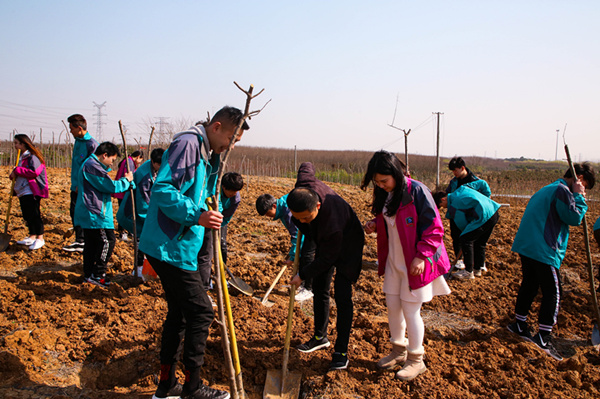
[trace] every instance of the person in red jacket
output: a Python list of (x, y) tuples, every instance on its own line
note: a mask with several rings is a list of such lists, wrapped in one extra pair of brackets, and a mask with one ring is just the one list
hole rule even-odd
[[(373, 201), (371, 211), (376, 217), (364, 225), (365, 234), (377, 232), (379, 275), (384, 275), (383, 291), (386, 295), (386, 299), (392, 346), (392, 352), (377, 363), (379, 368), (390, 369), (404, 361), (404, 367), (396, 373), (396, 378), (408, 382), (427, 370), (423, 360), (424, 350), (423, 343), (425, 328), (420, 312), (422, 304), (430, 301), (434, 296), (450, 294), (450, 290), (443, 276), (451, 267), (443, 240), (444, 232), (441, 218), (430, 191), (424, 184), (404, 176), (401, 164), (395, 155), (385, 151), (379, 151), (374, 154), (369, 163), (361, 185), (364, 191), (373, 182)], [(408, 340), (405, 336), (408, 329)]]

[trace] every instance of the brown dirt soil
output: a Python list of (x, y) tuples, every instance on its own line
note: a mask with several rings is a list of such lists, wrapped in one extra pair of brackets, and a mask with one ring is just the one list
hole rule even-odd
[[(501, 218), (488, 246), (488, 273), (472, 282), (449, 281), (453, 294), (436, 298), (422, 308), (427, 330), (425, 338), (427, 373), (406, 384), (393, 378), (393, 372), (377, 370), (375, 362), (391, 348), (381, 278), (377, 277), (375, 239), (368, 236), (364, 254), (364, 269), (354, 291), (355, 317), (350, 343), (350, 366), (346, 371), (326, 372), (333, 348), (308, 354), (290, 351), (290, 370), (302, 372), (302, 398), (600, 398), (600, 357), (590, 340), (593, 321), (582, 228), (573, 228), (568, 253), (561, 269), (564, 289), (560, 316), (554, 333), (565, 360), (558, 362), (505, 330), (514, 315), (514, 304), (521, 276), (518, 256), (509, 250), (526, 204), (524, 200), (497, 199), (512, 205), (501, 210)], [(46, 227), (46, 246), (34, 253), (13, 243), (0, 256), (0, 397), (11, 398), (149, 398), (156, 387), (161, 329), (167, 307), (159, 281), (141, 283), (130, 275), (133, 255), (131, 244), (118, 241), (110, 268), (114, 283), (108, 290), (82, 283), (82, 255), (65, 253), (60, 248), (68, 242), (62, 235), (70, 226), (68, 169), (50, 170), (51, 198), (41, 203)], [(247, 177), (241, 205), (229, 227), (229, 268), (253, 287), (257, 296), (262, 296), (281, 267), (289, 244), (289, 236), (281, 223), (258, 217), (253, 207), (256, 196), (267, 191), (279, 197), (292, 189), (293, 180)], [(285, 282), (290, 278), (288, 272), (270, 296), (277, 304), (269, 309), (251, 297), (240, 295), (231, 298), (246, 392), (250, 398), (261, 398), (267, 370), (280, 367), (287, 309)], [(212, 323), (203, 375), (206, 384), (228, 389), (218, 324)], [(295, 305), (292, 347), (310, 338), (312, 327), (312, 305), (310, 301)], [(369, 195), (354, 187), (335, 185), (331, 186), (352, 205), (363, 222), (369, 218)], [(15, 198), (9, 231), (16, 241), (27, 233)], [(0, 168), (0, 215), (5, 215), (9, 187), (8, 168)], [(599, 215), (598, 205), (593, 203), (587, 217), (591, 225)], [(335, 309), (333, 305), (329, 337), (335, 339)], [(594, 263), (599, 261), (597, 244), (592, 243)]]

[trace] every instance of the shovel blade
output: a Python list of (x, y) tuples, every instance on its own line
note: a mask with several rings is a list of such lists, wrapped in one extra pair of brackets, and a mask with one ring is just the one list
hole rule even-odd
[(592, 335), (592, 339), (591, 339), (594, 346), (600, 345), (600, 331), (597, 324), (595, 324), (593, 328)]
[(8, 247), (12, 238), (13, 237), (9, 234), (5, 233), (1, 233), (0, 236), (0, 252), (4, 252)]
[(276, 370), (268, 370), (263, 395), (263, 399), (296, 399), (300, 396), (301, 380), (301, 374), (298, 372), (290, 372), (286, 373), (285, 381), (282, 381), (282, 372), (281, 368)]
[(74, 227), (71, 227), (63, 233), (63, 238), (66, 239), (70, 238), (75, 232), (73, 228)]
[(252, 296), (254, 292), (253, 288), (251, 287), (239, 277), (234, 277), (229, 280), (230, 285), (236, 289), (243, 294), (250, 296)]

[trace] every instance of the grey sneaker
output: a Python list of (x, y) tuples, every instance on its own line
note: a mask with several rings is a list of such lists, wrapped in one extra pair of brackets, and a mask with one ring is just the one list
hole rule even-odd
[(558, 351), (553, 345), (549, 336), (545, 340), (541, 337), (540, 332), (533, 337), (532, 342), (534, 343), (542, 350), (553, 358), (559, 361), (563, 360), (563, 358)]
[(469, 272), (465, 269), (461, 270), (460, 270), (452, 275), (454, 276), (452, 277), (462, 280), (471, 280), (475, 278), (475, 276), (473, 272)]
[(328, 340), (326, 336), (321, 339), (317, 339), (317, 337), (312, 337), (309, 341), (296, 347), (300, 351), (305, 353), (309, 353), (320, 349), (325, 348), (330, 346), (330, 342)]
[(180, 399), (229, 399), (230, 395), (228, 392), (215, 389), (209, 387), (205, 385), (200, 385), (200, 387), (194, 391), (188, 394), (183, 392)]
[(181, 395), (183, 386), (178, 383), (167, 390), (159, 385), (156, 391), (152, 397), (152, 399), (179, 399)]
[(477, 277), (481, 277), (482, 275), (482, 269), (478, 270), (474, 270), (474, 276)]

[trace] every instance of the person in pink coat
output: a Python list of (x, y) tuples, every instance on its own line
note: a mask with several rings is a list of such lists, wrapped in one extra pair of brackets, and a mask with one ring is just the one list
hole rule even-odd
[(20, 245), (26, 245), (31, 250), (36, 250), (41, 248), (45, 245), (44, 236), (44, 225), (41, 217), (40, 206), (41, 198), (48, 198), (48, 179), (47, 179), (45, 162), (42, 154), (34, 145), (28, 136), (24, 134), (18, 134), (14, 136), (14, 147), (22, 152), (17, 166), (11, 173), (9, 177), (11, 180), (15, 180), (15, 192), (20, 202), (23, 217), (29, 230), (29, 235), (16, 243)]
[(377, 242), (379, 275), (384, 275), (383, 292), (385, 292), (392, 346), (392, 352), (377, 362), (378, 368), (391, 369), (397, 365), (404, 363), (402, 369), (396, 373), (396, 378), (405, 381), (411, 380), (427, 370), (423, 361), (424, 351), (423, 343), (425, 328), (420, 312), (423, 303), (431, 301), (434, 296), (450, 294), (450, 290), (443, 276), (451, 267), (443, 240), (444, 232), (441, 218), (430, 191), (425, 185), (404, 175), (402, 165), (396, 156), (386, 151), (380, 151), (375, 153), (369, 162), (361, 187), (364, 191), (373, 182), (373, 201), (371, 210), (375, 217), (364, 225), (365, 234), (377, 232)]

